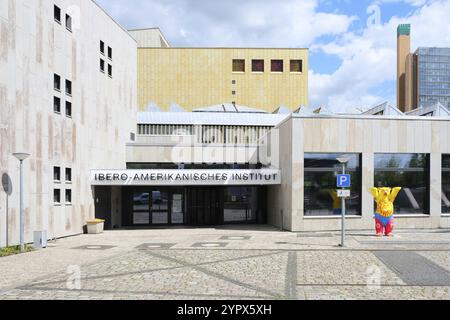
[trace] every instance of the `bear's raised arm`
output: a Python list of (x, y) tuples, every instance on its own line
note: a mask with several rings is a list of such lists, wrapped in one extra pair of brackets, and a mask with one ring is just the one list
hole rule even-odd
[(389, 196), (389, 200), (392, 202), (394, 202), (398, 194), (401, 190), (403, 188), (399, 187), (394, 187), (396, 188), (393, 188)]
[(372, 194), (374, 199), (376, 200), (374, 201), (378, 201), (378, 188), (373, 187), (369, 189)]

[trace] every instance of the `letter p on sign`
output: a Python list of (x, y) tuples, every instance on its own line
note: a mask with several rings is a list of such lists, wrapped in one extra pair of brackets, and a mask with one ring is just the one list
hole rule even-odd
[(342, 174), (337, 176), (337, 187), (340, 188), (349, 188), (351, 185), (350, 175), (348, 174)]

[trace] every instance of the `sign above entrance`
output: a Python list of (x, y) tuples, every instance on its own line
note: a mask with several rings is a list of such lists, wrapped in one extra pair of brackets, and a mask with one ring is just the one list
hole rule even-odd
[(186, 170), (91, 170), (90, 177), (91, 185), (104, 185), (117, 186), (121, 185), (138, 186), (192, 186), (215, 185), (276, 185), (281, 184), (280, 170), (275, 169), (264, 169), (252, 170), (244, 169), (228, 170), (206, 169), (200, 170), (192, 169)]

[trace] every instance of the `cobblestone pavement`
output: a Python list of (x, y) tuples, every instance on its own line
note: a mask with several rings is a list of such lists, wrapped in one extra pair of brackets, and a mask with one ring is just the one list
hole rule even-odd
[[(448, 232), (401, 233), (394, 239), (380, 239), (359, 233), (349, 236), (349, 247), (341, 249), (337, 246), (339, 235), (333, 233), (301, 234), (281, 232), (268, 228), (242, 229), (141, 230), (110, 232), (99, 235), (85, 235), (59, 240), (49, 248), (22, 255), (0, 259), (0, 300), (21, 299), (238, 299), (450, 299), (450, 245)], [(435, 274), (427, 281), (427, 269)], [(416, 260), (416, 266), (407, 265)], [(360, 244), (371, 241), (375, 244)]]

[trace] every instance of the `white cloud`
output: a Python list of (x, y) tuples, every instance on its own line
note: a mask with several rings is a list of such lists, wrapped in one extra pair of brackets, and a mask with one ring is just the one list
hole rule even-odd
[(132, 0), (96, 0), (123, 24), (129, 28), (137, 28), (159, 26), (173, 46), (218, 46), (271, 47), (308, 47), (318, 38), (324, 35), (338, 35), (346, 32), (351, 24), (356, 18), (342, 14), (322, 12), (318, 11), (318, 0), (312, 0), (248, 0), (244, 1), (238, 0), (217, 1), (207, 0), (156, 0), (152, 1)]
[(339, 56), (343, 61), (340, 67), (332, 75), (325, 75), (310, 71), (310, 105), (324, 105), (338, 111), (342, 111), (354, 106), (369, 106), (387, 100), (395, 104), (395, 96), (377, 96), (370, 93), (372, 88), (382, 85), (388, 81), (396, 80), (396, 29), (399, 23), (412, 23), (412, 51), (419, 46), (450, 46), (450, 26), (447, 21), (450, 14), (450, 0), (433, 2), (418, 9), (406, 18), (392, 17), (386, 24), (366, 28), (361, 34), (347, 33), (324, 45), (314, 45), (312, 49)]

